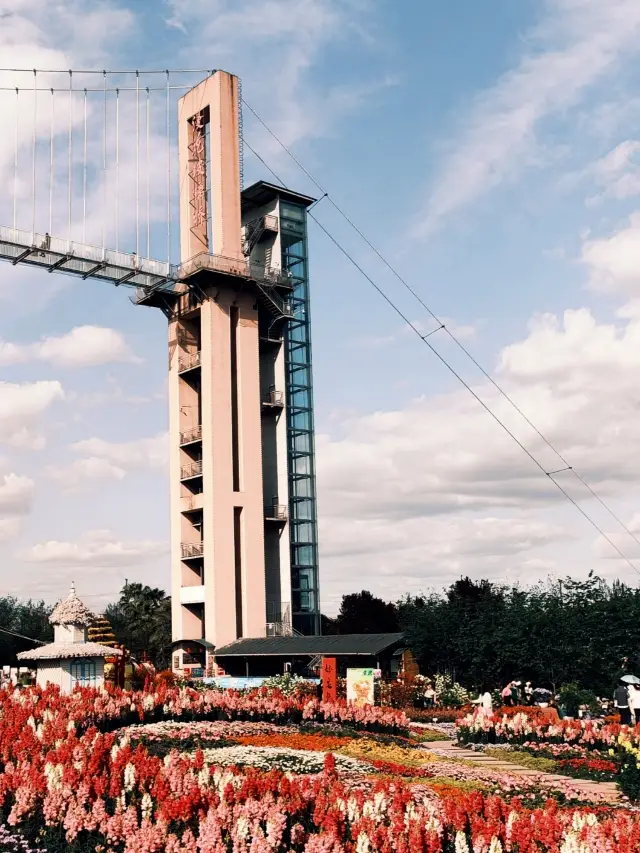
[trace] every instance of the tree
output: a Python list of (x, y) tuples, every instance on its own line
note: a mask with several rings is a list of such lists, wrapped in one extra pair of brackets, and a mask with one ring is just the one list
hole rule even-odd
[(336, 633), (340, 634), (361, 633), (390, 633), (399, 631), (398, 619), (395, 605), (374, 596), (368, 591), (364, 590), (361, 592), (343, 596), (339, 613), (335, 621)]
[(30, 600), (21, 603), (14, 597), (0, 597), (0, 626), (3, 630), (0, 634), (0, 664), (7, 665), (17, 665), (16, 653), (34, 648), (38, 644), (32, 641), (52, 642), (53, 638), (53, 629), (48, 620), (52, 608), (44, 603)]
[(486, 580), (476, 582), (464, 577), (442, 592), (420, 597), (408, 597), (398, 603), (399, 621), (424, 673), (447, 672), (470, 688), (488, 681), (494, 688), (515, 678), (532, 680), (536, 685), (557, 691), (561, 685), (574, 683), (602, 694), (609, 694), (625, 667), (640, 674), (640, 592), (619, 582), (608, 584), (592, 573), (585, 580), (567, 578), (526, 589), (493, 584)]
[(124, 585), (117, 603), (108, 606), (105, 611), (105, 616), (110, 622), (117, 640), (125, 646), (139, 660), (145, 653), (158, 669), (166, 668), (169, 662), (171, 635), (171, 599), (163, 590), (136, 583)]

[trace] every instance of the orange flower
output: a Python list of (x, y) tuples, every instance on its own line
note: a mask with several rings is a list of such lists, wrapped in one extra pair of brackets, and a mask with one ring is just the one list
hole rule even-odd
[(247, 735), (234, 738), (240, 744), (254, 746), (285, 747), (295, 749), (325, 752), (335, 751), (345, 746), (347, 739), (339, 737), (301, 733), (293, 734), (285, 734), (275, 733), (263, 735)]

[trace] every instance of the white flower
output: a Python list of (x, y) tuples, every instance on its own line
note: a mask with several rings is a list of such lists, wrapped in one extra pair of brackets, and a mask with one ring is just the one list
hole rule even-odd
[(141, 808), (142, 818), (147, 820), (151, 820), (153, 813), (153, 801), (149, 793), (145, 792), (142, 798), (141, 804)]
[(358, 836), (357, 840), (356, 853), (367, 853), (370, 849), (370, 842), (368, 837), (365, 832), (361, 831)]
[(62, 780), (64, 769), (63, 764), (54, 765), (50, 763), (45, 763), (44, 774), (47, 781), (47, 786), (49, 791), (58, 790), (62, 789)]
[(503, 853), (503, 848), (501, 842), (495, 835), (491, 841), (488, 853)]
[(455, 853), (470, 853), (464, 832), (458, 831), (455, 838)]
[(127, 792), (133, 790), (135, 783), (136, 778), (135, 769), (132, 764), (128, 763), (124, 769), (124, 788)]
[(236, 833), (237, 837), (244, 840), (249, 834), (249, 822), (247, 818), (242, 816), (237, 819), (236, 825)]

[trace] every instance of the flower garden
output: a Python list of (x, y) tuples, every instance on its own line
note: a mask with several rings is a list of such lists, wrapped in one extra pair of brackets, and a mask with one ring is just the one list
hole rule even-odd
[(640, 726), (632, 727), (608, 720), (594, 720), (584, 721), (573, 719), (560, 720), (554, 712), (531, 709), (521, 709), (514, 714), (506, 713), (484, 714), (477, 711), (457, 720), (457, 736), (460, 743), (481, 749), (490, 755), (500, 755), (509, 761), (546, 772), (563, 774), (575, 778), (618, 783), (620, 790), (630, 800), (640, 802)]
[(55, 689), (0, 692), (0, 851), (95, 853), (392, 853), (450, 851), (454, 853), (640, 851), (640, 817), (628, 808), (610, 808), (573, 790), (571, 780), (549, 780), (534, 775), (524, 779), (429, 753), (402, 713), (389, 709), (348, 707), (345, 703), (325, 704), (307, 696), (264, 690), (241, 693), (162, 686), (138, 692), (80, 690), (62, 697)]

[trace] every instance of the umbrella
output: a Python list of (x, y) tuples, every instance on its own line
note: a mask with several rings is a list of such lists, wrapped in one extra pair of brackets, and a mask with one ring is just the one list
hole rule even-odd
[(534, 701), (541, 702), (547, 701), (552, 696), (552, 692), (544, 688), (536, 688), (533, 692)]
[(622, 682), (629, 684), (640, 685), (640, 679), (634, 675), (626, 675), (621, 678)]

